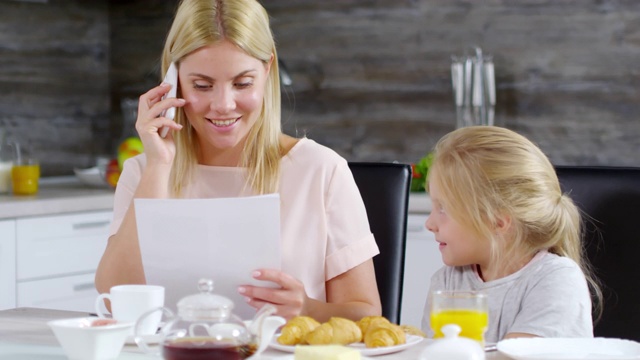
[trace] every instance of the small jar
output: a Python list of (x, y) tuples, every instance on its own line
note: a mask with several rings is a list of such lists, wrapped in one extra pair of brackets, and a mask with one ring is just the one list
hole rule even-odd
[(421, 360), (485, 360), (485, 353), (479, 342), (474, 340), (458, 336), (461, 331), (460, 326), (453, 324), (449, 324), (442, 327), (444, 338), (438, 339), (424, 349), (419, 358)]

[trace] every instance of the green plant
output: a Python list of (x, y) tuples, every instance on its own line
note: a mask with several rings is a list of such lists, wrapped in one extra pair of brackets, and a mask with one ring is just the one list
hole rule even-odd
[(425, 184), (429, 169), (432, 163), (433, 159), (433, 153), (430, 152), (419, 160), (419, 162), (415, 164), (412, 164), (413, 175), (411, 185), (411, 191), (417, 192), (426, 190), (425, 189), (426, 184)]

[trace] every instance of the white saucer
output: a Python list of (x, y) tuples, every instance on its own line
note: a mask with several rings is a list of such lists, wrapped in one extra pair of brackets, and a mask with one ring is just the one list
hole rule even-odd
[[(148, 345), (155, 345), (159, 344), (162, 340), (162, 336), (159, 334), (155, 334), (151, 335), (143, 335), (142, 337), (147, 344)], [(128, 345), (136, 345), (135, 339), (135, 335), (130, 335), (126, 337), (125, 343)]]

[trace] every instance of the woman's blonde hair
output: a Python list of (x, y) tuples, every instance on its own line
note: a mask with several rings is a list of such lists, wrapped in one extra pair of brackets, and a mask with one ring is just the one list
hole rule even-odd
[[(247, 136), (240, 165), (247, 168), (247, 185), (257, 194), (274, 193), (278, 185), (281, 150), (280, 140), (281, 128), (280, 88), (278, 62), (274, 39), (269, 24), (268, 14), (257, 0), (182, 0), (179, 6), (167, 37), (162, 55), (162, 73), (165, 74), (171, 62), (175, 62), (178, 67), (181, 59), (202, 47), (226, 40), (234, 44), (251, 56), (266, 64), (271, 61), (271, 66), (266, 83), (261, 113)], [(176, 155), (171, 174), (170, 187), (175, 196), (179, 196), (186, 185), (192, 180), (197, 162), (197, 137), (194, 130), (189, 124), (182, 108), (177, 108), (175, 121), (184, 126), (183, 130), (173, 133), (176, 144)]]
[[(505, 128), (489, 126), (463, 127), (446, 135), (435, 146), (433, 163), (430, 169), (428, 181), (438, 184), (442, 197), (443, 204), (449, 216), (480, 238), (490, 239), (492, 259), (496, 264), (502, 264), (516, 249), (532, 255), (541, 250), (547, 250), (552, 253), (571, 258), (581, 267), (590, 286), (594, 300), (594, 313), (598, 318), (601, 313), (602, 294), (597, 280), (585, 255), (585, 249), (581, 240), (583, 227), (580, 212), (570, 197), (562, 192), (554, 167), (544, 153), (534, 144), (525, 137)], [(506, 252), (498, 244), (500, 240), (495, 230), (507, 215), (511, 220), (509, 244)]]

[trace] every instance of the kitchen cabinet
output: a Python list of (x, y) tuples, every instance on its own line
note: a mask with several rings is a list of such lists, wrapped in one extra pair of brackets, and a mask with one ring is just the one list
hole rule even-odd
[(15, 255), (17, 307), (44, 307), (52, 309), (87, 311), (93, 312), (94, 301), (98, 294), (94, 285), (95, 271), (106, 246), (109, 226), (112, 215), (112, 211), (95, 211), (70, 214), (21, 218), (16, 219), (15, 233), (16, 244)]
[(56, 277), (48, 279), (26, 281), (17, 283), (17, 300), (18, 306), (25, 307), (34, 307), (52, 309), (76, 311), (95, 312), (94, 307), (95, 300), (98, 295), (94, 283), (94, 272), (86, 274)]
[(15, 220), (1, 220), (0, 223), (0, 310), (10, 309), (16, 307), (16, 259), (15, 255), (16, 251)]
[(429, 214), (427, 213), (410, 213), (407, 222), (407, 234), (405, 268), (403, 288), (403, 295), (401, 313), (401, 324), (412, 325), (420, 328), (424, 307), (430, 284), (431, 277), (443, 264), (438, 245), (433, 234), (425, 228), (424, 224)]

